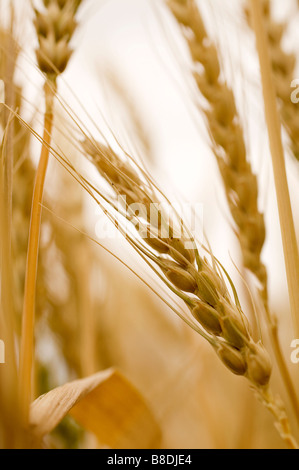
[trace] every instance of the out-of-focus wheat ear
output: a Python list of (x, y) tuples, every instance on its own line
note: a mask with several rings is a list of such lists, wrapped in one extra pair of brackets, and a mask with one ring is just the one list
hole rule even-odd
[(39, 46), (36, 52), (37, 59), (40, 70), (53, 80), (64, 71), (72, 54), (72, 50), (69, 44), (77, 25), (75, 18), (75, 14), (82, 0), (43, 0), (44, 6), (44, 10), (39, 10), (35, 9), (35, 18), (34, 23), (37, 35)]
[(82, 1), (76, 0), (43, 0), (44, 11), (35, 10), (35, 25), (39, 46), (37, 53), (37, 58), (40, 69), (46, 76), (44, 88), (45, 106), (43, 140), (40, 158), (36, 174), (33, 194), (26, 269), (24, 300), (20, 354), (20, 394), (24, 424), (28, 425), (29, 407), (32, 397), (32, 367), (34, 359), (34, 334), (35, 312), (36, 279), (37, 275), (39, 238), (40, 234), (42, 204), (45, 180), (47, 170), (53, 123), (54, 100), (56, 91), (56, 77), (64, 71), (71, 54), (69, 43), (76, 27), (75, 14)]
[[(293, 89), (299, 85), (295, 82), (295, 87), (291, 87), (293, 82), (296, 78), (295, 73), (297, 62), (295, 53), (287, 53), (284, 49), (282, 44), (286, 31), (287, 27), (286, 23), (279, 22), (274, 19), (271, 12), (271, 2), (268, 0), (262, 0), (263, 16), (265, 27), (268, 38), (269, 52), (270, 56), (275, 87), (279, 103), (282, 121), (290, 140), (290, 149), (295, 158), (299, 161), (299, 130), (298, 107), (298, 93)], [(250, 16), (246, 8), (246, 13), (250, 23)]]
[(235, 231), (239, 241), (242, 253), (244, 266), (254, 274), (260, 283), (260, 291), (264, 304), (268, 304), (267, 271), (261, 259), (261, 253), (265, 238), (265, 226), (263, 214), (258, 210), (258, 186), (257, 179), (247, 158), (244, 135), (233, 92), (220, 76), (221, 72), (221, 65), (217, 49), (207, 32), (199, 10), (194, 0), (167, 0), (167, 4), (183, 31), (195, 67), (194, 76), (199, 91), (205, 98), (207, 104), (204, 111), (215, 154), (224, 185), (230, 211), (235, 224)]
[[(120, 104), (123, 109), (124, 107), (124, 130), (128, 136), (134, 135), (134, 149), (138, 155), (142, 155), (148, 163), (153, 163), (154, 159), (152, 142), (145, 122), (136, 101), (129, 91), (126, 86), (122, 84), (119, 76), (113, 69), (109, 69), (102, 71), (107, 77), (108, 86), (111, 88), (112, 93)], [(119, 119), (123, 118), (121, 108)]]
[[(78, 185), (63, 167), (59, 167), (57, 177), (68, 195), (63, 201), (59, 196), (59, 217), (70, 221), (77, 229), (62, 223), (50, 213), (48, 218), (53, 228), (53, 238), (56, 246), (62, 256), (63, 267), (67, 275), (69, 286), (69, 295), (66, 303), (53, 305), (54, 311), (50, 318), (52, 329), (59, 335), (63, 354), (71, 369), (75, 370), (79, 377), (84, 377), (95, 373), (98, 369), (98, 358), (96, 354), (96, 332), (94, 312), (92, 303), (91, 286), (91, 274), (94, 263), (91, 244), (86, 243), (86, 238), (80, 230), (84, 230), (84, 193), (78, 189)], [(65, 154), (74, 153), (74, 149), (67, 143), (59, 140), (57, 135), (59, 146)]]
[(1, 44), (0, 57), (0, 80), (2, 92), (0, 102), (0, 254), (0, 277), (1, 281), (0, 296), (0, 336), (4, 346), (4, 363), (0, 365), (0, 444), (1, 448), (16, 448), (24, 443), (24, 437), (19, 417), (20, 411), (17, 389), (18, 383), (16, 349), (16, 322), (14, 308), (14, 298), (15, 294), (13, 282), (14, 267), (12, 253), (12, 218), (13, 214), (12, 207), (13, 177), (15, 132), (15, 128), (18, 124), (12, 110), (16, 109), (15, 94), (16, 89), (15, 82), (15, 71), (18, 54), (18, 47), (13, 36), (14, 22), (14, 13), (12, 8), (11, 13), (11, 29), (0, 29), (0, 40)]
[(12, 309), (13, 302), (12, 287), (11, 244), (12, 230), (12, 202), (13, 180), (14, 152), (13, 153), (14, 139), (14, 119), (11, 110), (15, 108), (15, 89), (14, 78), (16, 63), (18, 56), (18, 47), (12, 35), (12, 31), (1, 29), (0, 34), (1, 49), (0, 52), (0, 78), (3, 84), (4, 100), (6, 106), (1, 106), (0, 113), (0, 124), (4, 133), (3, 140), (1, 143), (1, 163), (3, 166), (3, 196), (4, 200), (3, 211), (5, 230), (3, 234), (5, 247), (3, 250), (3, 266), (4, 272), (1, 278), (1, 289), (2, 297), (6, 298), (7, 305), (5, 311)]

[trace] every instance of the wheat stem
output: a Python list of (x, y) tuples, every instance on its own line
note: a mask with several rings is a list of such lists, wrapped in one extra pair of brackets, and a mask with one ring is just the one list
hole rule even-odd
[(250, 0), (251, 10), (254, 30), (259, 58), (262, 82), (265, 111), (272, 161), (277, 199), (285, 261), (287, 278), (294, 329), (296, 336), (299, 337), (299, 259), (297, 242), (289, 193), (281, 134), (281, 125), (277, 108), (275, 91), (271, 69), (271, 65), (267, 43), (267, 37), (263, 21), (261, 4), (259, 0)]
[(28, 420), (28, 414), (32, 391), (32, 371), (34, 350), (35, 297), (41, 218), (41, 205), (43, 197), (44, 185), (48, 163), (53, 121), (53, 106), (56, 89), (56, 79), (65, 69), (72, 53), (69, 44), (77, 25), (74, 16), (82, 0), (74, 0), (58, 2), (54, 0), (43, 0), (44, 10), (35, 10), (35, 18), (34, 22), (39, 44), (36, 54), (39, 67), (46, 77), (44, 90), (46, 107), (44, 121), (44, 131), (42, 148), (36, 176), (33, 196), (26, 267), (24, 300), (20, 356), (20, 390), (21, 402), (25, 424)]
[(297, 423), (299, 423), (299, 404), (298, 399), (294, 385), (289, 371), (282, 353), (278, 336), (277, 323), (272, 322), (269, 326), (268, 330), (270, 334), (271, 341), (273, 349), (279, 370), (286, 387), (288, 395), (296, 417)]
[(269, 389), (267, 388), (257, 390), (257, 394), (262, 402), (275, 418), (275, 423), (280, 435), (289, 449), (295, 450), (299, 450), (298, 444), (292, 434), (289, 423), (283, 404), (279, 398), (273, 397)]
[[(12, 198), (13, 164), (13, 120), (10, 118), (8, 109), (6, 112), (8, 125), (7, 132), (7, 138), (5, 148), (5, 159), (4, 172), (5, 176), (4, 181), (4, 192), (6, 199), (5, 203), (6, 217), (7, 230), (8, 244), (7, 248), (8, 248), (7, 258), (10, 259), (11, 249), (11, 230), (12, 208)], [(14, 57), (14, 45), (11, 39), (8, 37), (8, 44), (9, 46), (7, 56), (6, 77), (5, 90), (6, 104), (12, 109), (14, 105), (14, 92), (13, 79), (15, 62)]]
[(44, 119), (44, 126), (43, 141), (40, 158), (35, 180), (31, 214), (26, 271), (24, 300), (20, 354), (20, 378), (19, 382), (20, 388), (20, 398), (25, 424), (28, 420), (29, 405), (31, 401), (32, 387), (32, 370), (34, 354), (34, 332), (35, 310), (35, 297), (39, 246), (42, 203), (43, 198), (44, 186), (49, 156), (49, 146), (51, 142), (51, 137), (53, 122), (53, 106), (55, 91), (52, 84), (46, 81), (45, 86), (45, 95), (46, 107)]
[(286, 35), (287, 26), (285, 23), (274, 20), (272, 16), (272, 6), (269, 0), (262, 0), (263, 14), (263, 18), (268, 38), (268, 42), (273, 76), (280, 109), (282, 122), (289, 137), (289, 141), (290, 149), (296, 159), (299, 161), (299, 144), (298, 140), (299, 130), (299, 124), (297, 116), (297, 103), (292, 101), (290, 86), (295, 76), (295, 72), (297, 64), (296, 55), (293, 53), (287, 53), (283, 47), (283, 40)]

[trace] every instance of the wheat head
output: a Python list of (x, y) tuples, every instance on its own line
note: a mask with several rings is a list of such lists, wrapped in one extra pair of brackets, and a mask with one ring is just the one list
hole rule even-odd
[(168, 0), (167, 3), (172, 13), (181, 27), (186, 38), (195, 69), (193, 74), (199, 90), (206, 100), (207, 105), (204, 111), (212, 140), (214, 153), (216, 157), (224, 185), (227, 199), (231, 214), (235, 223), (235, 230), (239, 240), (242, 253), (244, 266), (252, 272), (260, 282), (262, 298), (267, 303), (267, 274), (265, 266), (260, 258), (265, 238), (265, 226), (263, 214), (258, 210), (258, 187), (257, 178), (246, 156), (246, 149), (241, 121), (237, 110), (233, 92), (226, 82), (221, 78), (221, 66), (216, 45), (212, 41), (208, 34), (195, 0)]
[(145, 181), (130, 161), (123, 160), (115, 153), (113, 149), (99, 143), (84, 142), (83, 148), (99, 172), (110, 184), (116, 195), (126, 196), (127, 205), (142, 203), (146, 208), (146, 215), (136, 215), (144, 235), (143, 241), (149, 246), (151, 251), (148, 255), (155, 263), (174, 288), (177, 295), (182, 298), (190, 310), (193, 317), (207, 334), (206, 338), (210, 341), (223, 363), (235, 374), (246, 376), (255, 386), (259, 387), (267, 385), (271, 374), (271, 366), (269, 357), (261, 343), (256, 343), (251, 336), (247, 319), (238, 305), (232, 301), (224, 281), (215, 266), (211, 265), (205, 257), (200, 256), (195, 243), (193, 248), (186, 248), (186, 239), (176, 237), (171, 224), (168, 228), (170, 234), (167, 238), (163, 237), (163, 225), (166, 219), (161, 211), (156, 218), (157, 223), (152, 226), (151, 207), (158, 202), (154, 189), (149, 182)]
[(44, 10), (42, 11), (35, 9), (35, 18), (34, 22), (38, 38), (39, 46), (36, 52), (39, 68), (43, 72), (49, 77), (55, 78), (56, 76), (64, 71), (72, 54), (72, 50), (69, 44), (77, 25), (75, 18), (76, 11), (80, 5), (82, 0), (43, 0)]

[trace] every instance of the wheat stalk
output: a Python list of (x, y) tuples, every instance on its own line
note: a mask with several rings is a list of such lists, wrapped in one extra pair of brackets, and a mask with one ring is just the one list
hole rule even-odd
[[(298, 110), (298, 104), (293, 102), (291, 98), (291, 84), (295, 77), (296, 59), (295, 54), (285, 52), (282, 43), (286, 31), (287, 25), (274, 20), (271, 14), (271, 5), (269, 0), (262, 0), (262, 8), (264, 24), (268, 38), (268, 43), (274, 81), (277, 96), (279, 100), (282, 121), (290, 139), (291, 152), (298, 161), (299, 159), (299, 124), (297, 116)], [(248, 17), (247, 9), (246, 13)]]
[(269, 137), (276, 191), (282, 239), (283, 244), (291, 309), (295, 334), (299, 335), (299, 293), (298, 289), (299, 279), (299, 256), (290, 198), (287, 179), (281, 133), (281, 123), (276, 102), (276, 97), (266, 31), (264, 24), (262, 10), (262, 5), (259, 0), (250, 0), (251, 10), (260, 64), (266, 119)]
[[(91, 375), (98, 370), (95, 343), (96, 330), (94, 326), (95, 321), (91, 299), (90, 286), (91, 270), (93, 258), (89, 244), (84, 243), (84, 236), (79, 228), (83, 229), (83, 222), (84, 206), (83, 193), (79, 191), (76, 182), (60, 167), (58, 176), (61, 185), (65, 190), (69, 197), (59, 201), (59, 217), (70, 220), (76, 225), (76, 230), (66, 224), (61, 225), (61, 220), (56, 220), (51, 212), (47, 218), (53, 228), (53, 240), (58, 251), (61, 255), (63, 267), (67, 276), (69, 285), (69, 294), (66, 301), (61, 305), (53, 299), (53, 313), (50, 318), (51, 329), (59, 336), (62, 350), (70, 369), (74, 369), (79, 377)], [(78, 340), (81, 345), (78, 349)], [(82, 278), (86, 279), (84, 284)], [(77, 256), (73, 257), (75, 252)]]
[(195, 67), (194, 77), (199, 91), (206, 98), (207, 106), (204, 110), (213, 145), (213, 150), (216, 157), (224, 185), (230, 211), (234, 220), (243, 258), (243, 265), (252, 272), (260, 282), (261, 287), (260, 292), (266, 315), (269, 334), (278, 365), (290, 397), (293, 406), (299, 420), (299, 406), (294, 387), (279, 344), (276, 318), (271, 314), (269, 306), (266, 268), (260, 257), (265, 238), (265, 224), (263, 215), (258, 209), (258, 186), (257, 179), (247, 158), (245, 142), (240, 118), (238, 114), (233, 91), (221, 77), (221, 65), (218, 55), (217, 47), (209, 37), (199, 10), (194, 0), (168, 0), (167, 4), (184, 32)]
[(0, 29), (1, 48), (0, 53), (0, 80), (4, 85), (4, 95), (1, 99), (0, 110), (0, 197), (0, 264), (1, 281), (0, 300), (0, 335), (5, 344), (5, 362), (0, 369), (0, 393), (1, 423), (0, 436), (1, 446), (8, 448), (13, 448), (24, 442), (24, 438), (19, 417), (19, 406), (17, 390), (17, 361), (15, 347), (16, 320), (14, 308), (15, 296), (15, 288), (13, 276), (15, 272), (12, 259), (14, 230), (13, 223), (13, 172), (16, 155), (15, 151), (17, 146), (18, 132), (20, 128), (18, 120), (13, 118), (13, 110), (19, 105), (17, 87), (15, 81), (15, 71), (19, 48), (13, 36), (13, 22), (14, 12), (12, 7), (11, 14), (11, 26), (9, 30)]
[[(112, 68), (108, 68), (103, 72), (107, 77), (107, 81), (112, 93), (115, 97), (116, 101), (124, 108), (124, 119), (125, 123), (124, 130), (127, 135), (134, 134), (134, 145), (135, 145), (137, 154), (141, 154), (150, 163), (152, 163), (154, 159), (152, 144), (147, 127), (143, 121), (142, 116), (138, 107), (127, 87), (122, 84), (120, 78)], [(118, 118), (122, 118), (121, 114)]]
[(74, 16), (82, 0), (43, 0), (45, 11), (35, 10), (36, 17), (35, 26), (39, 44), (36, 54), (40, 70), (45, 74), (44, 92), (45, 96), (45, 107), (43, 141), (39, 163), (36, 175), (33, 195), (29, 236), (26, 272), (21, 344), (20, 353), (20, 394), (25, 425), (28, 421), (29, 405), (31, 401), (32, 366), (34, 353), (34, 329), (35, 307), (35, 296), (41, 216), (41, 205), (43, 198), (44, 186), (49, 156), (49, 149), (53, 125), (53, 109), (56, 86), (57, 76), (64, 71), (71, 55), (71, 51), (69, 43), (76, 27)]
[[(13, 174), (13, 159), (14, 121), (11, 117), (9, 108), (13, 109), (15, 105), (15, 93), (14, 76), (17, 58), (18, 56), (18, 47), (13, 37), (13, 31), (5, 31), (1, 30), (0, 35), (1, 44), (3, 44), (4, 48), (0, 53), (2, 57), (0, 58), (1, 66), (1, 75), (4, 81), (5, 97), (5, 103), (8, 107), (2, 110), (3, 119), (2, 123), (6, 129), (6, 134), (5, 144), (3, 148), (4, 170), (4, 195), (5, 199), (4, 208), (6, 213), (5, 217), (6, 221), (7, 251), (4, 255), (7, 258), (5, 262), (9, 269), (9, 262), (11, 251), (12, 200)], [(11, 279), (7, 282), (11, 282), (12, 273), (10, 271), (7, 276)], [(8, 285), (5, 290), (9, 291)], [(12, 18), (14, 14), (12, 10)], [(11, 20), (13, 25), (13, 17)]]
[(3, 197), (3, 222), (5, 229), (3, 232), (3, 261), (4, 274), (1, 278), (1, 293), (2, 301), (7, 305), (3, 308), (7, 315), (10, 310), (11, 312), (13, 302), (12, 295), (12, 277), (11, 254), (12, 220), (12, 199), (13, 177), (14, 154), (13, 150), (14, 134), (14, 120), (11, 111), (16, 106), (15, 97), (15, 91), (14, 76), (18, 52), (18, 48), (16, 43), (12, 36), (12, 31), (0, 29), (0, 38), (3, 49), (0, 50), (0, 78), (4, 84), (5, 106), (1, 106), (0, 113), (0, 123), (4, 133), (1, 145), (1, 164), (3, 167), (3, 179), (2, 183)]

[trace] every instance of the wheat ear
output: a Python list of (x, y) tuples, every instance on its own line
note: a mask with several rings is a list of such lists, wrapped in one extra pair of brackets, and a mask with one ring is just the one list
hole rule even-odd
[[(276, 319), (272, 316), (269, 308), (267, 282), (267, 271), (261, 259), (261, 253), (265, 238), (265, 224), (263, 215), (258, 209), (258, 188), (257, 179), (246, 156), (246, 150), (241, 121), (237, 111), (233, 90), (220, 78), (221, 66), (216, 46), (209, 37), (195, 0), (167, 0), (169, 7), (184, 32), (194, 64), (197, 69), (193, 74), (198, 88), (207, 101), (207, 107), (205, 113), (214, 151), (225, 188), (229, 208), (236, 226), (236, 233), (238, 237), (243, 257), (244, 266), (252, 272), (260, 282), (261, 286), (260, 293), (264, 305), (269, 333), (272, 345), (282, 377), (285, 383), (293, 406), (299, 420), (299, 406), (294, 387), (279, 344)], [(201, 65), (201, 71), (198, 71), (197, 65)]]
[(230, 211), (236, 226), (236, 234), (239, 240), (242, 253), (244, 266), (252, 272), (260, 282), (263, 301), (266, 305), (268, 301), (267, 284), (267, 271), (261, 260), (261, 252), (265, 238), (265, 226), (263, 214), (258, 210), (258, 189), (257, 178), (246, 156), (246, 150), (241, 121), (237, 111), (234, 95), (230, 87), (220, 78), (221, 66), (216, 46), (209, 37), (199, 10), (194, 0), (168, 0), (167, 3), (171, 11), (181, 27), (187, 40), (192, 59), (197, 70), (193, 73), (198, 89), (207, 101), (207, 106), (204, 110), (213, 145), (213, 150), (215, 154), (223, 181)]
[(41, 219), (41, 205), (43, 198), (44, 186), (49, 156), (53, 123), (53, 107), (56, 90), (56, 84), (57, 76), (64, 71), (71, 55), (71, 51), (69, 43), (76, 27), (75, 14), (82, 0), (43, 0), (44, 11), (35, 10), (35, 25), (39, 46), (36, 52), (39, 68), (45, 75), (45, 84), (44, 88), (45, 100), (45, 107), (43, 141), (40, 158), (36, 174), (33, 195), (29, 236), (26, 272), (20, 355), (20, 395), (25, 425), (28, 421), (28, 414), (32, 391), (32, 368), (34, 352), (34, 330), (35, 308), (35, 297), (39, 242)]
[[(84, 141), (83, 148), (89, 158), (101, 174), (112, 187), (116, 195), (126, 198), (128, 213), (127, 219), (131, 221), (137, 219), (143, 238), (142, 245), (132, 243), (137, 252), (154, 263), (163, 274), (162, 279), (171, 290), (185, 302), (197, 324), (195, 328), (212, 346), (221, 360), (230, 371), (237, 375), (245, 376), (263, 399), (271, 410), (277, 409), (276, 401), (268, 391), (268, 384), (271, 373), (271, 364), (268, 354), (261, 342), (256, 343), (252, 338), (248, 321), (242, 311), (234, 287), (235, 303), (231, 298), (219, 269), (214, 259), (211, 265), (205, 257), (200, 256), (196, 243), (191, 239), (193, 247), (185, 246), (186, 238), (174, 236), (171, 224), (164, 218), (163, 211), (159, 211), (153, 225), (151, 208), (153, 204), (157, 202), (157, 194), (149, 179), (143, 177), (133, 165), (131, 160), (123, 160), (109, 147), (102, 144)], [(134, 215), (130, 213), (130, 204), (141, 204), (146, 208), (146, 213), (142, 212)], [(287, 438), (285, 433), (280, 434), (288, 445), (296, 447), (295, 440)], [(163, 236), (166, 223), (167, 229), (168, 237)], [(279, 421), (282, 414), (276, 413), (275, 416)], [(280, 422), (279, 431), (283, 428)], [(184, 225), (180, 219), (180, 225)], [(148, 249), (143, 247), (147, 245)]]
[[(207, 259), (200, 256), (194, 242), (194, 248), (186, 248), (186, 238), (176, 236), (171, 223), (167, 227), (168, 237), (164, 237), (165, 224), (169, 223), (164, 216), (162, 211), (158, 210), (155, 227), (152, 225), (153, 213), (151, 209), (158, 201), (153, 187), (147, 184), (131, 164), (123, 160), (111, 149), (99, 143), (94, 146), (85, 142), (84, 149), (100, 173), (112, 186), (116, 195), (125, 196), (128, 207), (133, 204), (143, 204), (146, 208), (146, 215), (137, 216), (143, 230), (145, 243), (154, 251), (154, 261), (164, 274), (166, 278), (177, 290), (178, 295), (183, 299), (190, 309), (193, 316), (208, 333), (213, 338), (212, 342), (224, 363), (236, 374), (245, 375), (257, 386), (267, 385), (270, 377), (270, 361), (261, 345), (255, 344), (250, 334), (246, 319), (239, 306), (232, 302), (223, 279), (214, 267), (208, 263)], [(255, 359), (251, 360), (253, 355)]]

